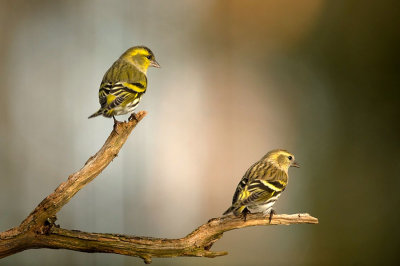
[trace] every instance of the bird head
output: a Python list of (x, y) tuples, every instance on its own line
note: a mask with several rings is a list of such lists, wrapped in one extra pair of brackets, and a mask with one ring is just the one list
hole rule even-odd
[(122, 54), (120, 58), (127, 61), (132, 64), (136, 66), (140, 71), (146, 74), (147, 70), (150, 66), (159, 68), (160, 66), (156, 60), (154, 55), (152, 51), (148, 48), (144, 46), (137, 46), (129, 48), (125, 53)]
[(289, 167), (300, 167), (300, 166), (295, 160), (295, 159), (294, 155), (287, 151), (282, 149), (278, 149), (268, 152), (262, 159), (269, 163), (270, 163), (286, 172), (288, 171)]

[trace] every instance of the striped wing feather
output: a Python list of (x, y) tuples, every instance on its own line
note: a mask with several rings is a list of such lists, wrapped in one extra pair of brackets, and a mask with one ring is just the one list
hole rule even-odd
[(129, 103), (140, 97), (144, 93), (146, 89), (143, 84), (139, 83), (118, 82), (114, 84), (110, 83), (102, 84), (99, 93), (99, 100), (101, 108), (105, 110), (105, 116), (111, 116), (113, 115), (111, 111), (115, 108), (120, 106), (125, 107)]
[(285, 189), (287, 182), (287, 178), (286, 173), (277, 170), (264, 162), (260, 161), (252, 165), (247, 171), (238, 185), (233, 198), (231, 207), (225, 213), (225, 214), (232, 211), (235, 213), (242, 212), (245, 207), (257, 206), (266, 203), (270, 199), (277, 196)]

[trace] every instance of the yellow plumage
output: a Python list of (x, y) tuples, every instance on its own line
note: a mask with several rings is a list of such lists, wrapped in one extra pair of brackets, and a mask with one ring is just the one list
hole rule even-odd
[(106, 72), (100, 85), (99, 94), (99, 102), (101, 106), (99, 110), (88, 118), (90, 118), (102, 115), (106, 117), (113, 117), (116, 115), (121, 115), (133, 112), (140, 101), (147, 88), (147, 78), (146, 74), (149, 66), (160, 67), (155, 59), (154, 55), (149, 48), (142, 46), (136, 46), (129, 49), (121, 55)]

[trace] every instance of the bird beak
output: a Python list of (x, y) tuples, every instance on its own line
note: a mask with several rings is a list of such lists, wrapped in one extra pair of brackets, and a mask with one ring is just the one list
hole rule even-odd
[(152, 60), (150, 64), (150, 66), (158, 68), (160, 68), (160, 67), (159, 63), (155, 60)]
[(299, 168), (300, 166), (298, 162), (294, 161), (291, 165), (291, 167), (294, 167)]

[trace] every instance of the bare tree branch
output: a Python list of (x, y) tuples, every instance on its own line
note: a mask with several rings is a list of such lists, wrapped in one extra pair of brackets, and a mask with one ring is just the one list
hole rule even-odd
[(5, 257), (29, 249), (38, 248), (67, 249), (84, 252), (91, 252), (112, 253), (140, 257), (147, 263), (151, 262), (151, 257), (173, 257), (182, 256), (213, 257), (225, 255), (228, 253), (209, 251), (213, 244), (222, 237), (224, 232), (244, 227), (260, 225), (284, 225), (305, 223), (314, 224), (318, 223), (317, 219), (307, 214), (279, 215), (274, 215), (270, 223), (269, 218), (259, 214), (249, 214), (246, 221), (240, 218), (230, 216), (212, 219), (189, 234), (185, 237), (177, 239), (171, 239), (129, 236), (125, 235), (81, 232), (76, 230), (68, 230), (60, 228), (55, 224), (57, 212), (82, 188), (100, 174), (117, 155), (130, 134), (138, 122), (147, 114), (143, 111), (136, 115), (137, 120), (130, 121), (117, 124), (101, 149), (87, 161), (83, 168), (69, 176), (68, 180), (60, 185), (56, 190), (42, 201), (19, 226), (0, 233), (0, 258)]

